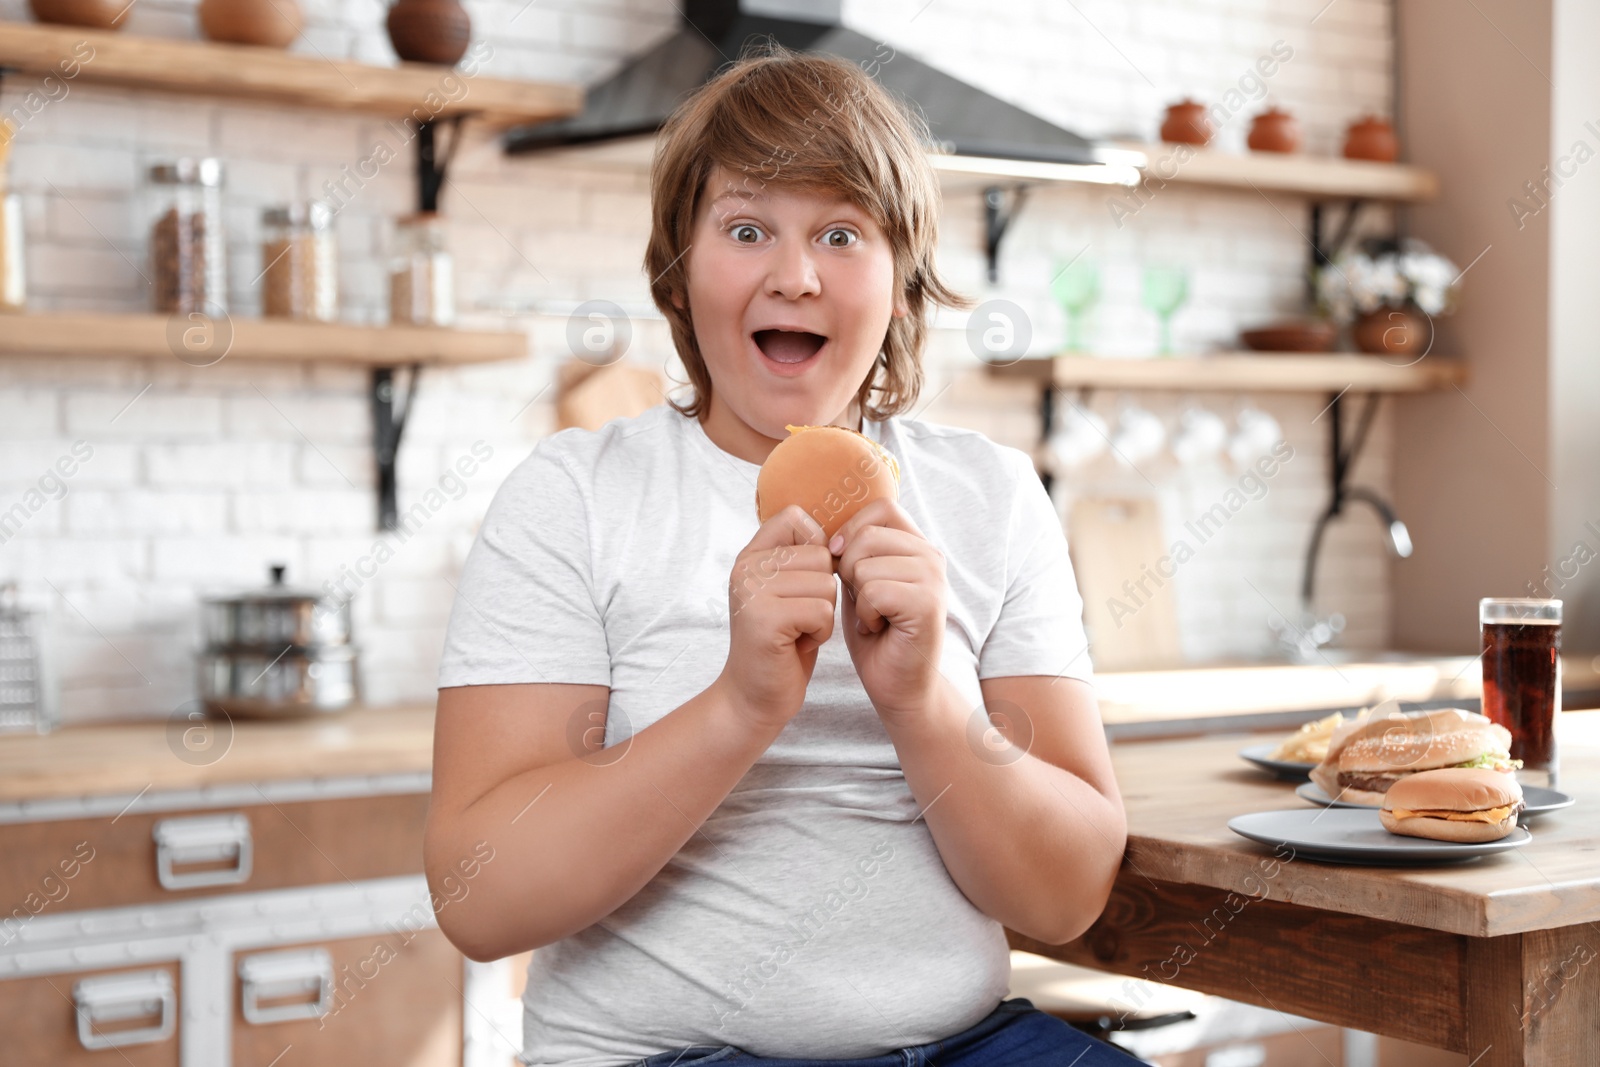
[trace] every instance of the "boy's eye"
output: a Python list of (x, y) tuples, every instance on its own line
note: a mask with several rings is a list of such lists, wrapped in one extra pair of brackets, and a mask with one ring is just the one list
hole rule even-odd
[(742, 243), (753, 243), (759, 240), (762, 235), (760, 228), (750, 224), (739, 224), (732, 229), (732, 235), (735, 240)]
[(824, 240), (831, 247), (840, 248), (847, 247), (855, 242), (857, 236), (852, 231), (841, 228), (835, 228), (825, 234)]

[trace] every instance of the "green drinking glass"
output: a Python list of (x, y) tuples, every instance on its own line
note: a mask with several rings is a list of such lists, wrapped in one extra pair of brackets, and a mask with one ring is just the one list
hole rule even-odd
[(1083, 318), (1099, 297), (1100, 281), (1098, 268), (1094, 264), (1075, 260), (1062, 264), (1058, 263), (1051, 285), (1052, 294), (1067, 316), (1067, 330), (1066, 351), (1082, 352), (1081, 330)]
[(1144, 307), (1156, 314), (1160, 321), (1161, 337), (1159, 353), (1162, 357), (1172, 355), (1171, 328), (1171, 319), (1188, 297), (1188, 271), (1183, 267), (1157, 266), (1144, 269), (1142, 290)]

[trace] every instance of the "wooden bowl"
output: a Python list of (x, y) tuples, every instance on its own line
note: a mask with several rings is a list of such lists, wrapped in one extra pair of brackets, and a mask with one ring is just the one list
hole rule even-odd
[(1338, 337), (1337, 327), (1326, 321), (1310, 319), (1279, 322), (1240, 332), (1240, 340), (1251, 351), (1274, 352), (1326, 352), (1332, 349)]

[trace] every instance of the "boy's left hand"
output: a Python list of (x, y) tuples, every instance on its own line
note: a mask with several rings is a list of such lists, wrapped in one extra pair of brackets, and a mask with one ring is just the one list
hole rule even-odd
[(895, 502), (879, 498), (846, 521), (830, 543), (830, 551), (843, 540), (842, 550), (835, 553), (835, 571), (840, 575), (845, 594), (842, 621), (846, 643), (859, 677), (881, 718), (894, 725), (916, 722), (933, 700), (940, 680), (939, 665), (946, 622), (947, 587), (944, 554), (926, 539), (907, 513)]

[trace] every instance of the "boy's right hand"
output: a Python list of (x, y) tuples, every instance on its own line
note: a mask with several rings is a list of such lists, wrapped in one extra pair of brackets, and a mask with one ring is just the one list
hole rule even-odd
[(726, 686), (737, 713), (761, 727), (781, 729), (801, 708), (820, 646), (833, 632), (838, 585), (821, 527), (798, 505), (789, 505), (763, 524), (735, 560), (729, 579), (730, 636), (728, 658), (718, 682)]

